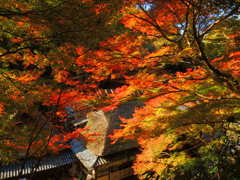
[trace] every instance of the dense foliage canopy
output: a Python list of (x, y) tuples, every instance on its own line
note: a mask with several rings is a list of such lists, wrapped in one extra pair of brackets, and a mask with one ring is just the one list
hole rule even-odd
[[(18, 151), (24, 152), (26, 156), (41, 155), (49, 150), (54, 150), (67, 147), (58, 142), (65, 142), (74, 137), (88, 138), (92, 134), (85, 134), (83, 129), (78, 129), (72, 132), (67, 132), (64, 127), (67, 121), (66, 107), (72, 107), (75, 111), (86, 110), (97, 110), (110, 111), (118, 107), (121, 103), (135, 99), (142, 102), (146, 105), (136, 109), (131, 119), (122, 118), (123, 128), (115, 131), (111, 138), (115, 141), (122, 139), (137, 139), (141, 148), (141, 152), (137, 157), (134, 166), (135, 173), (141, 178), (154, 179), (203, 179), (207, 177), (215, 179), (231, 179), (240, 177), (238, 170), (240, 146), (238, 145), (240, 109), (240, 65), (239, 0), (121, 0), (117, 1), (77, 0), (2, 0), (0, 4), (0, 77), (1, 84), (0, 105), (0, 142), (1, 160), (8, 160), (19, 157)], [(104, 95), (101, 89), (114, 89), (110, 94)]]

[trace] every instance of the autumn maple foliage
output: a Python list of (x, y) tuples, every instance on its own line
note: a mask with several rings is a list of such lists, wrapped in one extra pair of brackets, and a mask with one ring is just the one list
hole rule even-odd
[(52, 150), (58, 151), (69, 146), (65, 144), (68, 140), (78, 137), (88, 139), (88, 135), (80, 129), (70, 132), (66, 129), (66, 124), (68, 113), (65, 108), (70, 107), (76, 111), (90, 109), (95, 109), (92, 104), (96, 104), (95, 90), (98, 85), (93, 79), (101, 79), (101, 77), (92, 76), (90, 64), (80, 64), (81, 56), (88, 52), (93, 53), (96, 57), (101, 55), (101, 51), (92, 52), (98, 48), (100, 42), (113, 35), (112, 29), (117, 25), (113, 22), (111, 25), (112, 16), (120, 7), (121, 3), (111, 3), (102, 2), (96, 3), (90, 0), (51, 1), (28, 1), (8, 0), (0, 2), (0, 87), (1, 91), (0, 100), (0, 112), (1, 116), (0, 135), (1, 140), (0, 143), (1, 161), (5, 161), (32, 156), (41, 156)]
[[(131, 51), (138, 49), (138, 44), (132, 49), (121, 51), (123, 59), (127, 55), (131, 55), (126, 61), (134, 59), (131, 63), (135, 62), (134, 69), (124, 75), (126, 85), (122, 93), (124, 96), (113, 95), (113, 101), (117, 102), (116, 97), (123, 101), (135, 98), (145, 102), (145, 106), (141, 108), (136, 108), (133, 118), (129, 119), (122, 118), (122, 129), (115, 132), (112, 136), (113, 140), (124, 139), (137, 139), (143, 152), (138, 155), (134, 165), (135, 172), (143, 178), (152, 179), (160, 178), (172, 179), (176, 178), (185, 179), (195, 178), (200, 179), (208, 177), (215, 178), (228, 178), (236, 176), (236, 171), (229, 172), (230, 167), (237, 167), (238, 156), (236, 150), (238, 139), (237, 123), (239, 116), (239, 46), (238, 21), (239, 3), (232, 1), (186, 1), (138, 1), (133, 5), (123, 10), (124, 13), (119, 21), (130, 30), (129, 36), (142, 41), (141, 46), (142, 50), (132, 56)], [(137, 97), (134, 92), (139, 90), (143, 93)], [(116, 51), (112, 47), (111, 51)]]
[[(238, 176), (239, 159), (238, 140), (239, 133), (240, 91), (240, 52), (239, 45), (240, 41), (239, 26), (239, 0), (141, 0), (97, 1), (91, 0), (47, 1), (21, 1), (9, 0), (0, 2), (0, 43), (0, 79), (1, 83), (0, 108), (1, 119), (0, 132), (1, 153), (5, 154), (4, 158), (17, 158), (16, 150), (21, 150), (28, 155), (40, 155), (48, 150), (55, 150), (68, 147), (63, 143), (75, 137), (89, 138), (84, 133), (84, 129), (78, 129), (73, 132), (66, 131), (64, 125), (68, 120), (68, 113), (65, 108), (71, 107), (76, 111), (102, 110), (106, 112), (116, 109), (120, 104), (133, 100), (141, 101), (145, 106), (136, 108), (132, 118), (128, 119), (122, 118), (122, 129), (114, 131), (111, 137), (113, 142), (126, 139), (134, 139), (138, 141), (141, 151), (138, 155), (133, 166), (135, 174), (144, 179), (204, 179), (208, 178), (219, 179), (231, 179)], [(111, 90), (106, 94), (104, 90)]]

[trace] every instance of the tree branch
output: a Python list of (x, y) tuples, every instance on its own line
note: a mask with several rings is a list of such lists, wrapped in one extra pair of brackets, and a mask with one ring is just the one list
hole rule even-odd
[(236, 12), (238, 11), (239, 7), (240, 6), (236, 6), (236, 7), (232, 9), (229, 13), (220, 19), (216, 21), (208, 27), (205, 31), (206, 32), (203, 32), (200, 36), (201, 39), (208, 33), (217, 25), (221, 23), (225, 20), (231, 16)]

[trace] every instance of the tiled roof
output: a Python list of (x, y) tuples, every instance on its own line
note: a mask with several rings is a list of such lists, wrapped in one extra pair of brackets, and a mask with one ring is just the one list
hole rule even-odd
[[(104, 137), (102, 139), (98, 137), (98, 139), (91, 144), (93, 144), (92, 148), (87, 147), (82, 143), (79, 140), (75, 139), (70, 142), (72, 149), (67, 151), (62, 152), (57, 155), (53, 155), (44, 157), (40, 161), (36, 159), (29, 159), (23, 162), (17, 163), (16, 162), (5, 166), (0, 166), (0, 180), (28, 175), (37, 172), (48, 170), (66, 165), (80, 160), (83, 165), (89, 170), (99, 166), (113, 162), (116, 157), (123, 155), (122, 153), (137, 147), (138, 146), (136, 142), (129, 141), (119, 142), (115, 144), (111, 144), (111, 141), (108, 136), (115, 129), (120, 128), (121, 121), (119, 120), (119, 116), (127, 118), (130, 118), (133, 112), (135, 107), (143, 106), (142, 102), (134, 101), (121, 104), (117, 109), (111, 112), (107, 113), (100, 112), (95, 112), (96, 118), (91, 119), (92, 125), (96, 127), (89, 126), (93, 128), (93, 132), (97, 132), (103, 133)], [(98, 126), (98, 122), (102, 123), (101, 120), (105, 120), (107, 124), (105, 128), (103, 128), (101, 132), (101, 126)], [(97, 150), (101, 149), (100, 153), (95, 153), (94, 149)], [(84, 119), (84, 123), (89, 123), (89, 118), (88, 120)], [(67, 110), (72, 113), (71, 109)], [(108, 92), (103, 91), (107, 94)]]
[(76, 139), (73, 139), (70, 143), (71, 147), (72, 146), (71, 150), (73, 151), (75, 155), (88, 170), (92, 169), (94, 165), (97, 160), (98, 157), (86, 148), (82, 142)]
[(73, 139), (70, 143), (72, 147), (71, 149), (75, 154), (75, 155), (86, 169), (89, 170), (91, 170), (97, 167), (105, 165), (116, 161), (120, 159), (131, 158), (138, 152), (138, 149), (136, 148), (129, 149), (124, 151), (120, 153), (115, 153), (110, 155), (104, 156), (97, 156), (87, 149), (82, 142), (76, 139)]
[(139, 151), (137, 148), (131, 148), (133, 149), (129, 149), (124, 151), (120, 153), (117, 153), (105, 156), (98, 156), (97, 160), (94, 165), (94, 167), (97, 167), (109, 164), (113, 162), (115, 162), (119, 160), (128, 159), (131, 161), (132, 160), (133, 160), (135, 156)]
[(87, 142), (86, 147), (97, 156), (104, 156), (112, 154), (134, 148), (138, 147), (138, 145), (136, 141), (132, 140), (124, 140), (122, 141), (120, 140), (113, 144), (111, 143), (112, 141), (109, 137), (109, 135), (113, 134), (114, 130), (123, 128), (121, 126), (122, 122), (119, 117), (128, 118), (126, 119), (131, 118), (134, 111), (136, 107), (141, 107), (144, 105), (141, 101), (137, 100), (133, 100), (121, 104), (115, 110), (107, 112), (99, 111), (95, 111), (88, 113), (87, 118), (88, 120), (87, 127), (90, 127), (88, 131), (90, 133), (96, 133), (100, 134), (96, 136), (96, 140)]
[(40, 160), (34, 159), (29, 159), (21, 163), (13, 163), (8, 165), (2, 166), (0, 166), (0, 179), (5, 179), (17, 177), (31, 174), (37, 172), (45, 171), (48, 170), (66, 165), (70, 164), (74, 162), (78, 161), (78, 160), (72, 151), (65, 151), (63, 152), (62, 152), (57, 155), (46, 156)]
[(96, 167), (104, 165), (109, 163), (110, 161), (107, 159), (103, 157), (98, 157), (98, 158), (94, 166)]

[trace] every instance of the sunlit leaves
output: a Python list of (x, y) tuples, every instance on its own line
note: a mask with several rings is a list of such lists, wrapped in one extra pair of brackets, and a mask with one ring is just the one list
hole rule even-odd
[[(0, 87), (2, 91), (0, 98), (0, 116), (6, 119), (0, 129), (0, 133), (4, 135), (10, 135), (11, 139), (4, 140), (5, 148), (12, 151), (25, 151), (31, 143), (30, 152), (31, 156), (40, 148), (56, 151), (60, 148), (68, 148), (64, 143), (70, 139), (79, 137), (83, 139), (84, 130), (80, 129), (67, 133), (61, 124), (69, 120), (66, 107), (70, 107), (77, 111), (83, 110), (88, 111), (95, 110), (112, 111), (122, 104), (132, 100), (141, 101), (144, 106), (136, 108), (132, 118), (128, 119), (122, 117), (122, 129), (118, 129), (111, 137), (115, 142), (119, 139), (133, 139), (138, 140), (142, 153), (138, 155), (134, 167), (135, 172), (148, 179), (146, 172), (154, 173), (153, 178), (159, 177), (163, 178), (174, 179), (177, 173), (184, 174), (185, 170), (194, 165), (193, 161), (200, 160), (214, 159), (210, 151), (219, 150), (223, 144), (219, 137), (224, 135), (228, 121), (239, 120), (239, 82), (240, 72), (238, 20), (230, 15), (223, 19), (221, 18), (233, 4), (223, 1), (187, 1), (139, 0), (103, 1), (81, 0), (58, 1), (54, 0), (36, 1), (17, 1), (13, 0), (1, 2), (0, 17), (0, 52), (1, 66)], [(209, 174), (220, 173), (218, 167), (213, 167)], [(44, 129), (41, 133), (35, 134), (35, 129)], [(51, 133), (53, 128), (57, 135)]]
[(16, 78), (16, 80), (20, 81), (21, 83), (26, 84), (32, 81), (37, 79), (39, 76), (40, 75), (34, 74), (36, 75), (28, 73), (23, 75), (22, 75)]
[(153, 7), (153, 8), (148, 11), (144, 9), (143, 4), (142, 6), (140, 2), (138, 6), (139, 11), (133, 10), (129, 10), (128, 14), (124, 16), (123, 17), (121, 21), (126, 27), (131, 29), (134, 31), (145, 33), (148, 35), (157, 36), (171, 36), (178, 33), (179, 29), (177, 28), (176, 24), (181, 23), (182, 19), (184, 16), (186, 8), (184, 4), (180, 1), (152, 1), (151, 3)]
[(4, 106), (1, 102), (0, 105), (0, 115), (4, 113)]
[[(43, 1), (23, 1), (7, 0), (0, 3), (1, 4), (0, 15), (0, 44), (1, 74), (0, 79), (2, 92), (0, 97), (1, 107), (1, 115), (7, 115), (1, 119), (1, 123), (6, 123), (8, 128), (0, 128), (0, 137), (4, 134), (12, 133), (13, 135), (10, 140), (6, 140), (1, 146), (9, 151), (14, 152), (17, 158), (17, 150), (22, 152), (27, 151), (26, 156), (46, 153), (49, 147), (57, 149), (56, 143), (51, 143), (52, 131), (64, 134), (62, 122), (67, 120), (66, 106), (70, 106), (76, 110), (80, 110), (88, 108), (92, 108), (91, 104), (97, 104), (97, 100), (94, 96), (97, 85), (95, 81), (99, 81), (104, 79), (112, 73), (107, 71), (112, 68), (118, 70), (118, 67), (109, 63), (102, 63), (107, 66), (104, 71), (106, 75), (101, 75), (102, 71), (96, 71), (96, 67), (101, 66), (101, 63), (96, 66), (97, 61), (87, 63), (86, 59), (100, 58), (105, 59), (105, 50), (95, 51), (100, 41), (105, 39), (113, 34), (109, 21), (113, 19), (110, 15), (117, 9), (120, 2), (111, 4), (107, 4), (103, 2), (96, 3), (90, 0), (74, 1), (76, 0), (66, 1), (45, 0)], [(18, 121), (16, 131), (10, 132), (11, 126), (7, 120), (7, 116), (14, 113), (17, 114), (11, 120), (13, 124)], [(74, 136), (68, 135), (69, 139), (81, 136), (82, 131), (76, 131)], [(99, 74), (92, 78), (84, 77), (88, 72)], [(90, 48), (92, 56), (84, 55)], [(77, 55), (82, 56), (83, 60), (80, 57), (75, 61)], [(26, 120), (25, 116), (32, 118)]]
[(212, 64), (213, 62), (217, 67), (223, 71), (233, 75), (234, 77), (239, 78), (240, 74), (240, 66), (239, 62), (240, 58), (240, 52), (238, 51), (234, 51), (236, 52), (233, 52), (228, 55), (219, 57), (212, 60)]

